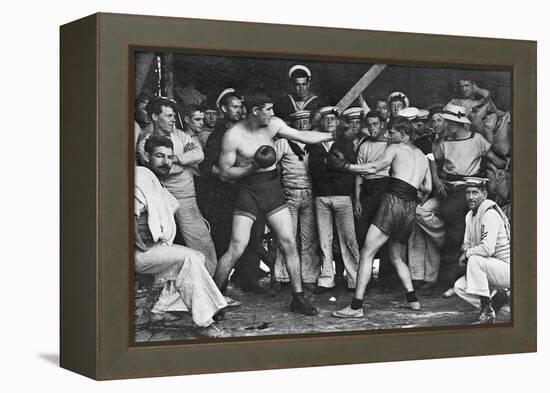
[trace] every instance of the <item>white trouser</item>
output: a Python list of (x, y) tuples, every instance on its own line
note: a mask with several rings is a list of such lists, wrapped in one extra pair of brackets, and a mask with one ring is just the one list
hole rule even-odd
[[(195, 324), (201, 327), (211, 325), (213, 315), (223, 308), (227, 306), (225, 299), (216, 286), (205, 266), (205, 258), (203, 254), (187, 247), (176, 245), (157, 245), (145, 252), (135, 251), (135, 270), (139, 273), (160, 275), (169, 280), (175, 280), (175, 287), (187, 309), (191, 311), (192, 317)], [(160, 304), (164, 301), (161, 299), (154, 309), (158, 311), (168, 311), (167, 305)]]
[(510, 287), (510, 266), (507, 262), (491, 257), (483, 257), (474, 255), (468, 259), (466, 275), (458, 279), (455, 283), (454, 287), (456, 294), (476, 307), (480, 307), (480, 296), (491, 297), (491, 289), (504, 289)]

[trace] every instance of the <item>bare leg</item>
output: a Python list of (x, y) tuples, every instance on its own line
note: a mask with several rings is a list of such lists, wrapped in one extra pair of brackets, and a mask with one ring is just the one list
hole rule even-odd
[(226, 287), (228, 278), (231, 271), (236, 262), (243, 253), (249, 241), (251, 228), (254, 222), (251, 218), (240, 215), (234, 215), (233, 217), (231, 241), (225, 254), (220, 258), (214, 274), (214, 280), (218, 288), (223, 292)]
[(390, 240), (390, 258), (394, 266), (403, 285), (408, 293), (414, 290), (411, 279), (409, 268), (405, 262), (404, 257), (406, 245), (394, 240)]
[(357, 281), (355, 293), (355, 298), (359, 299), (363, 299), (366, 288), (371, 278), (373, 259), (376, 254), (389, 238), (389, 236), (383, 232), (377, 227), (375, 225), (371, 225), (367, 233), (365, 243), (360, 254), (360, 262), (357, 277)]
[(267, 217), (267, 220), (275, 232), (286, 263), (286, 267), (288, 272), (293, 292), (302, 292), (301, 275), (301, 264), (297, 249), (293, 226), (292, 218), (289, 209), (285, 208)]

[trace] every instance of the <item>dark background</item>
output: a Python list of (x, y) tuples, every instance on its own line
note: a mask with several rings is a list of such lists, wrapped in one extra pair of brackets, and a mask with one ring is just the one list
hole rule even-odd
[[(372, 64), (316, 61), (304, 60), (266, 59), (243, 57), (174, 54), (173, 59), (174, 78), (181, 86), (193, 85), (210, 100), (214, 100), (224, 88), (231, 87), (242, 90), (255, 86), (260, 86), (266, 89), (275, 100), (288, 93), (290, 86), (287, 76), (289, 68), (296, 64), (306, 65), (312, 72), (311, 90), (316, 94), (325, 95), (334, 106), (369, 68)], [(372, 83), (364, 92), (364, 96), (370, 106), (374, 106), (374, 99), (378, 97), (387, 97), (392, 91), (401, 91), (408, 96), (411, 106), (422, 108), (438, 103), (445, 104), (451, 99), (457, 97), (456, 87), (458, 78), (463, 77), (474, 80), (480, 86), (489, 90), (495, 103), (500, 110), (510, 110), (510, 75), (508, 71), (479, 70), (444, 67), (399, 65), (389, 65)]]

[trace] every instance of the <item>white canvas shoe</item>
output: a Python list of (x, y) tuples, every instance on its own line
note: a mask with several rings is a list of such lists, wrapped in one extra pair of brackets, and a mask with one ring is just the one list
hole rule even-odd
[(356, 310), (352, 309), (351, 306), (346, 306), (346, 307), (340, 310), (334, 311), (332, 314), (333, 317), (342, 318), (362, 318), (364, 314), (363, 315), (363, 310), (364, 309), (360, 308)]
[(227, 304), (227, 307), (237, 307), (241, 305), (241, 302), (238, 301), (229, 297), (230, 296), (224, 296), (224, 298)]

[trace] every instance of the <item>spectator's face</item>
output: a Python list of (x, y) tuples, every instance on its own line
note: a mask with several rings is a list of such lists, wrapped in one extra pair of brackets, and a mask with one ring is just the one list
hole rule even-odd
[(434, 131), (437, 135), (441, 135), (445, 129), (444, 125), (446, 120), (437, 113), (435, 113), (432, 117), (431, 119), (432, 127)]
[(267, 126), (269, 123), (272, 117), (274, 117), (273, 103), (265, 103), (267, 104), (263, 105), (261, 109), (260, 109), (256, 107), (254, 110), (256, 116), (258, 120), (259, 125), (262, 126)]
[(347, 121), (351, 130), (356, 137), (360, 134), (361, 130), (361, 120), (359, 119), (351, 119)]
[(467, 205), (470, 210), (477, 210), (482, 202), (486, 199), (487, 195), (486, 190), (475, 187), (466, 187), (466, 201)]
[(321, 122), (322, 127), (325, 132), (332, 132), (336, 131), (338, 125), (338, 121), (337, 117), (333, 114), (327, 114), (322, 117)]
[(190, 130), (196, 133), (200, 132), (204, 124), (204, 116), (203, 112), (199, 111), (195, 111), (190, 118), (186, 116), (185, 121), (187, 125)]
[(390, 143), (401, 143), (404, 139), (404, 134), (394, 128), (391, 128), (388, 132), (388, 136)]
[(232, 97), (227, 100), (227, 104), (222, 106), (222, 110), (226, 119), (232, 123), (238, 122), (242, 117), (241, 113), (242, 107), (241, 100), (235, 97)]
[(399, 100), (395, 100), (390, 103), (390, 108), (391, 116), (394, 118), (398, 116), (398, 112), (403, 109), (404, 109), (404, 107), (403, 103)]
[(376, 139), (380, 136), (382, 129), (380, 120), (376, 117), (370, 117), (366, 118), (366, 126), (371, 136), (372, 137)]
[(149, 124), (151, 121), (145, 109), (148, 103), (148, 101), (139, 101), (135, 109), (135, 118), (138, 123), (143, 126)]
[(473, 85), (471, 81), (467, 80), (461, 80), (458, 82), (459, 86), (459, 90), (462, 97), (463, 98), (467, 99), (472, 97), (473, 93)]
[(167, 147), (161, 146), (156, 146), (152, 154), (147, 153), (147, 166), (158, 178), (163, 179), (167, 177), (170, 171), (172, 165), (173, 157), (173, 153), (172, 149)]
[(214, 109), (209, 109), (204, 112), (204, 125), (209, 128), (214, 128), (216, 123), (217, 117), (217, 113)]
[(411, 124), (416, 134), (421, 136), (426, 134), (427, 130), (426, 123), (426, 121), (422, 120), (415, 120), (411, 122)]
[(460, 128), (456, 122), (449, 120), (445, 119), (444, 123), (444, 127), (443, 125), (445, 131), (452, 135), (456, 134), (456, 133)]
[(308, 78), (304, 77), (299, 77), (301, 78), (295, 78), (293, 79), (295, 92), (298, 98), (302, 99), (306, 99), (308, 97), (309, 93), (309, 82)]
[(156, 129), (157, 129), (164, 133), (170, 133), (174, 130), (176, 121), (175, 116), (175, 111), (170, 107), (161, 106), (162, 112), (158, 114), (152, 114), (152, 119), (154, 123)]
[(309, 118), (301, 118), (303, 119), (298, 119), (293, 122), (294, 129), (295, 128), (303, 131), (310, 130), (311, 123)]
[(388, 103), (385, 101), (378, 101), (375, 108), (385, 120), (386, 119), (389, 117), (389, 112)]

